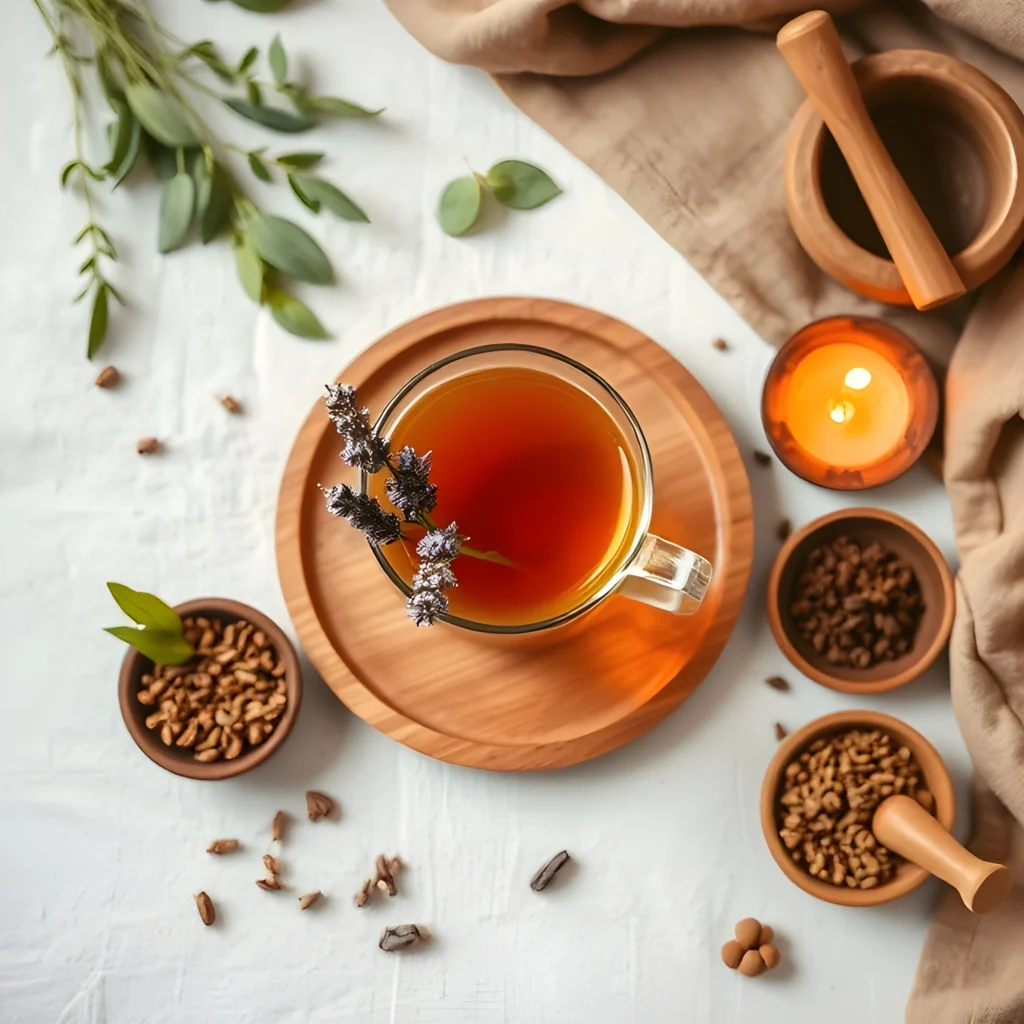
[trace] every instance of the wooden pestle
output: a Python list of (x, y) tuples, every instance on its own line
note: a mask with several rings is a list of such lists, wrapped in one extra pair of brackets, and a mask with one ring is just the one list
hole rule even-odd
[(776, 45), (815, 105), (843, 155), (915, 306), (922, 310), (934, 308), (963, 295), (966, 289), (949, 257), (885, 147), (867, 111), (857, 83), (843, 52), (834, 22), (828, 13), (819, 10), (806, 13), (787, 23), (778, 33)]
[(985, 914), (1000, 904), (1009, 893), (1012, 880), (1010, 871), (1006, 866), (981, 860), (968, 851), (929, 813), (916, 800), (904, 795), (894, 795), (885, 799), (874, 812), (872, 830), (877, 840), (890, 849), (942, 879), (957, 889), (968, 909), (979, 915)]

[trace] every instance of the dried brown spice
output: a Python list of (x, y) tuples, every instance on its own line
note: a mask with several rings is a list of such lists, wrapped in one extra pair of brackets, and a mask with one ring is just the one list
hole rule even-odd
[(721, 947), (721, 957), (726, 966), (750, 977), (755, 977), (777, 966), (780, 960), (778, 948), (771, 943), (775, 933), (770, 926), (762, 925), (756, 918), (744, 918), (736, 924), (734, 930), (734, 939), (728, 941)]
[(276, 876), (272, 875), (264, 879), (257, 879), (255, 884), (266, 891), (280, 891), (283, 887), (279, 880)]
[(881, 730), (853, 728), (814, 741), (786, 766), (776, 808), (776, 821), (780, 837), (793, 860), (815, 877), (832, 885), (868, 889), (891, 880), (902, 858), (879, 844), (870, 827), (877, 806), (890, 795), (903, 794), (917, 798), (928, 810), (932, 801), (918, 764), (908, 747), (902, 746)]
[(160, 449), (160, 442), (154, 437), (146, 437), (141, 439), (137, 442), (136, 449), (139, 454), (154, 454)]
[(100, 371), (94, 382), (96, 386), (106, 389), (116, 387), (120, 380), (121, 376), (118, 370), (112, 365), (108, 365)]
[(784, 541), (788, 539), (792, 531), (792, 526), (790, 518), (782, 518), (777, 525), (775, 534), (777, 539), (780, 541)]
[(564, 850), (558, 853), (547, 862), (535, 873), (530, 882), (530, 887), (535, 891), (539, 892), (547, 887), (561, 868), (571, 859), (568, 853)]
[(777, 691), (786, 692), (791, 689), (789, 682), (783, 677), (776, 675), (765, 678), (766, 684)]
[(384, 928), (378, 944), (380, 949), (387, 952), (393, 952), (416, 944), (426, 939), (429, 935), (423, 927), (413, 924), (409, 924)]
[(240, 845), (238, 839), (218, 839), (213, 841), (205, 851), (211, 854), (222, 855), (234, 852), (238, 850)]
[(391, 863), (398, 864), (397, 857), (394, 861), (390, 861), (382, 854), (377, 857), (375, 865), (376, 869), (376, 876), (374, 880), (374, 885), (382, 891), (386, 891), (390, 897), (396, 896), (398, 891), (391, 868)]
[(729, 345), (725, 339), (718, 337), (713, 340), (712, 345), (713, 348), (719, 351), (725, 351), (729, 349)]
[(780, 741), (786, 737), (787, 731), (781, 723), (777, 722), (774, 725), (774, 731), (776, 739)]
[(354, 904), (358, 909), (366, 905), (373, 887), (373, 880), (368, 878), (365, 881), (361, 889), (357, 893), (354, 898)]
[(276, 665), (281, 663), (264, 633), (246, 621), (226, 622), (200, 616), (183, 619), (184, 636), (196, 650), (196, 656), (186, 665), (158, 666), (141, 677), (137, 698), (143, 706), (156, 708), (146, 719), (147, 728), (159, 731), (162, 742), (192, 752), (194, 759), (203, 763), (233, 759), (264, 742), (275, 729), (287, 705), (287, 689), (284, 679), (272, 673)]
[(206, 926), (210, 926), (215, 922), (216, 914), (214, 906), (212, 901), (204, 890), (194, 896), (195, 901), (198, 912), (201, 919)]
[(317, 890), (300, 897), (298, 899), (300, 905), (300, 909), (304, 911), (307, 910), (315, 904), (322, 895), (321, 891)]
[(757, 464), (766, 467), (771, 465), (772, 459), (768, 453), (760, 450), (754, 450), (753, 456)]
[(264, 854), (262, 860), (264, 865), (269, 873), (275, 876), (280, 874), (281, 872), (280, 862), (270, 854)]
[(239, 414), (243, 411), (240, 403), (235, 398), (230, 395), (225, 395), (220, 399), (220, 403), (230, 414)]
[(272, 841), (282, 841), (287, 823), (288, 817), (286, 811), (278, 811), (275, 815), (272, 824), (272, 830), (271, 835)]
[(306, 794), (306, 800), (308, 817), (311, 822), (315, 822), (330, 815), (333, 810), (335, 805), (333, 800), (325, 794), (314, 791), (308, 791)]
[(830, 664), (865, 669), (882, 662), (896, 659), (910, 650), (925, 607), (920, 585), (911, 567), (876, 541), (863, 547), (855, 540), (840, 535), (829, 543), (821, 545), (809, 553), (796, 581), (790, 612), (801, 635)]

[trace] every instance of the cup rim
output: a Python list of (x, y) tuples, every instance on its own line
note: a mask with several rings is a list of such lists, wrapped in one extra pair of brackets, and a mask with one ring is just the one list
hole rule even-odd
[[(536, 632), (566, 624), (594, 608), (619, 587), (626, 574), (627, 567), (638, 557), (649, 532), (653, 506), (653, 467), (648, 444), (637, 417), (616, 389), (586, 365), (557, 351), (539, 346), (514, 343), (494, 343), (461, 350), (434, 361), (407, 381), (389, 401), (375, 421), (374, 431), (378, 432), (401, 401), (421, 382), (442, 368), (464, 359), (493, 352), (524, 352), (549, 358), (567, 364), (590, 379), (608, 394), (623, 412), (633, 431), (640, 448), (644, 480), (642, 508), (634, 530), (635, 536), (628, 553), (615, 573), (583, 603), (557, 616), (531, 623), (519, 624), (497, 624), (483, 623), (446, 613), (437, 617), (441, 622), (479, 633), (506, 635), (518, 635)], [(366, 541), (382, 570), (407, 599), (411, 594), (411, 589), (392, 567), (379, 546)], [(363, 495), (368, 493), (368, 473), (360, 470), (360, 490)]]

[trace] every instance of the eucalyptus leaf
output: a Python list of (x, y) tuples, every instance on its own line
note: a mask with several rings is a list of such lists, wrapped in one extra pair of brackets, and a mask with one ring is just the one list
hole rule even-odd
[(102, 282), (98, 287), (94, 301), (90, 320), (87, 350), (87, 358), (92, 359), (102, 346), (106, 338), (108, 323), (108, 301), (107, 286)]
[(246, 10), (262, 13), (275, 13), (280, 11), (287, 7), (291, 2), (291, 0), (232, 0), (235, 5)]
[(177, 162), (174, 150), (164, 145), (144, 131), (142, 141), (144, 150), (156, 176), (162, 181), (167, 181), (177, 173)]
[(271, 173), (265, 164), (254, 151), (247, 154), (249, 166), (255, 176), (264, 182), (268, 182), (272, 181)]
[(161, 92), (146, 82), (133, 82), (126, 87), (125, 96), (132, 111), (149, 134), (166, 146), (173, 148), (193, 146), (199, 142), (178, 100)]
[(562, 191), (545, 171), (531, 164), (513, 159), (502, 161), (493, 165), (487, 173), (486, 179), (496, 199), (507, 207), (523, 210), (533, 209), (542, 205), (559, 195)]
[(280, 108), (259, 106), (240, 99), (230, 98), (224, 100), (225, 104), (239, 115), (273, 130), (285, 133), (295, 133), (304, 132), (316, 127), (317, 122), (311, 118), (293, 114)]
[(308, 168), (313, 166), (320, 162), (326, 155), (322, 152), (296, 152), (283, 155), (276, 158), (276, 163), (298, 168)]
[(334, 275), (330, 264), (324, 252), (313, 238), (299, 226), (283, 218), (258, 212), (250, 221), (250, 232), (253, 245), (260, 257), (273, 267), (295, 278), (315, 284), (330, 284)]
[(383, 113), (385, 108), (370, 109), (350, 101), (334, 97), (312, 97), (309, 102), (313, 109), (322, 113), (347, 118), (370, 118), (378, 116)]
[(233, 247), (239, 279), (246, 294), (257, 304), (261, 304), (263, 300), (263, 285), (265, 270), (263, 262), (248, 240), (241, 236), (236, 236), (233, 240)]
[(268, 61), (275, 82), (279, 85), (285, 84), (287, 79), (288, 63), (286, 53), (284, 49), (280, 34), (278, 33), (273, 38), (268, 51)]
[(268, 289), (267, 302), (274, 318), (285, 330), (294, 335), (313, 340), (321, 340), (329, 338), (329, 334), (312, 311), (297, 298), (279, 289)]
[(227, 223), (230, 209), (231, 194), (228, 180), (223, 170), (214, 162), (211, 173), (204, 158), (198, 158), (195, 163), (194, 173), (196, 178), (197, 198), (196, 213), (202, 242), (206, 244), (213, 240)]
[(137, 162), (142, 146), (143, 128), (137, 118), (132, 117), (131, 131), (127, 149), (123, 160), (113, 171), (114, 182), (113, 189), (117, 188), (129, 177)]
[(307, 194), (297, 179), (298, 175), (288, 174), (287, 179), (290, 187), (300, 202), (315, 214), (320, 212), (321, 206), (320, 202)]
[(286, 82), (278, 87), (278, 92), (288, 97), (299, 112), (312, 118), (316, 112), (313, 99), (305, 88), (294, 83)]
[(330, 182), (315, 176), (297, 174), (293, 176), (296, 180), (294, 184), (303, 193), (343, 219), (351, 221), (370, 222), (363, 210)]
[(237, 74), (244, 74), (256, 60), (259, 52), (257, 47), (251, 46), (246, 50), (237, 67)]
[(112, 104), (116, 100), (123, 100), (123, 92), (115, 77), (107, 56), (107, 51), (101, 47), (96, 52), (95, 61), (97, 72), (101, 87), (107, 100)]
[(262, 108), (262, 94), (258, 83), (252, 79), (246, 81), (246, 94), (248, 103), (256, 108)]
[(97, 181), (103, 181), (105, 176), (101, 171), (97, 171), (84, 161), (75, 159), (68, 162), (62, 170), (60, 179), (62, 188), (66, 186), (71, 174), (77, 169)]
[(442, 192), (437, 213), (439, 223), (445, 233), (452, 236), (464, 235), (476, 222), (480, 213), (482, 201), (482, 192), (480, 184), (475, 176), (467, 176), (453, 180)]
[(180, 247), (186, 240), (193, 215), (195, 204), (195, 185), (193, 179), (189, 174), (179, 172), (165, 184), (161, 203), (159, 219), (158, 246), (159, 253), (167, 253)]
[(236, 78), (236, 73), (227, 66), (221, 58), (214, 44), (207, 39), (193, 45), (184, 51), (184, 55), (191, 55), (203, 62), (209, 69), (226, 82), (233, 83)]
[(112, 137), (110, 158), (104, 166), (104, 170), (108, 173), (114, 173), (120, 168), (127, 155), (134, 127), (137, 122), (127, 104), (115, 99), (112, 104), (118, 113), (118, 119), (114, 126)]
[(183, 624), (179, 615), (169, 606), (153, 594), (136, 591), (120, 583), (108, 582), (107, 588), (118, 605), (136, 624), (183, 635)]
[(171, 632), (149, 628), (138, 628), (130, 626), (107, 627), (105, 631), (130, 645), (156, 664), (181, 664), (191, 659), (195, 652), (191, 645), (180, 635)]

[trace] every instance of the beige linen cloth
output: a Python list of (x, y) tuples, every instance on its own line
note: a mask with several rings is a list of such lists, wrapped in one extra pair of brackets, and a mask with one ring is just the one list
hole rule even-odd
[(967, 300), (937, 315), (898, 311), (857, 297), (823, 275), (803, 253), (787, 222), (781, 196), (781, 169), (788, 125), (803, 96), (766, 30), (810, 7), (826, 7), (838, 16), (851, 55), (905, 47), (947, 51), (978, 66), (1024, 104), (1024, 0), (897, 0), (869, 6), (850, 0), (570, 0), (388, 0), (397, 18), (440, 58), (485, 68), (517, 105), (605, 178), (768, 339), (779, 343), (804, 323), (836, 312), (884, 316), (915, 336), (936, 360), (950, 364), (947, 386), (945, 475), (952, 503), (962, 564), (957, 583), (957, 612), (951, 647), (951, 687), (954, 709), (976, 766), (975, 847), (980, 855), (1014, 864), (1018, 881), (1009, 902), (986, 918), (974, 918), (951, 890), (944, 895), (929, 932), (906, 1017), (911, 1024), (1024, 1024), (1024, 631), (1024, 273), (1024, 268), (1009, 270), (987, 286), (973, 312)]

